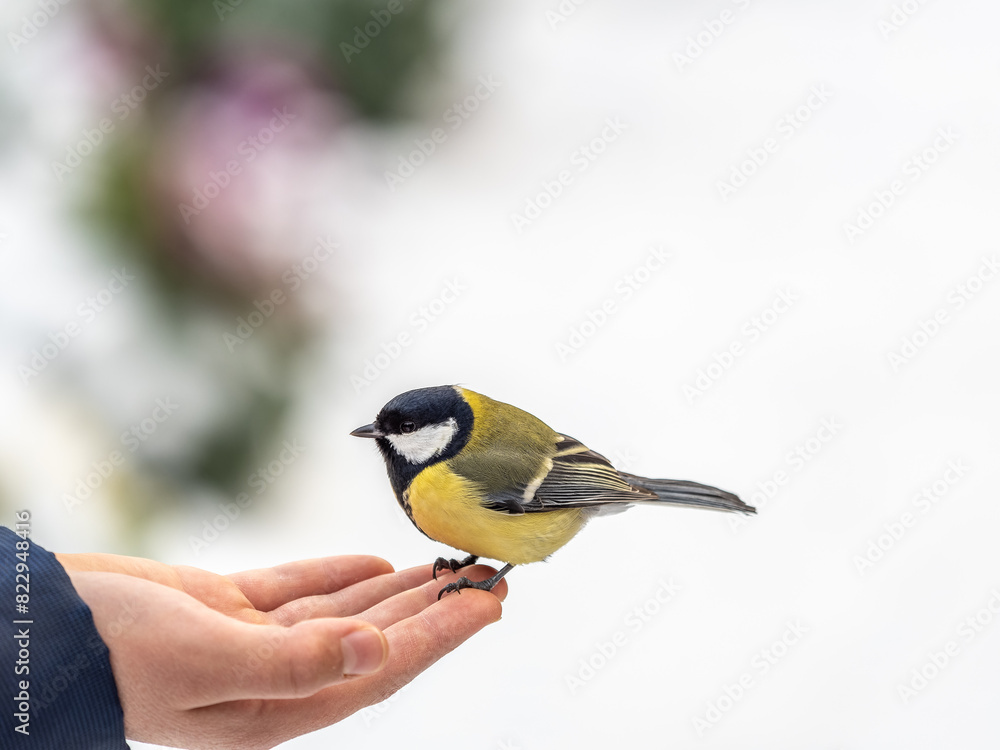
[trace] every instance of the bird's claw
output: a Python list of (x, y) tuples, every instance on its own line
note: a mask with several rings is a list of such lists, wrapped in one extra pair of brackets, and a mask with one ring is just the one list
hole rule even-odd
[(461, 590), (467, 588), (482, 588), (482, 586), (472, 581), (466, 577), (462, 577), (456, 581), (448, 584), (440, 590), (437, 598), (440, 600), (444, 594), (449, 593), (456, 592), (460, 594)]
[(447, 559), (439, 556), (433, 564), (432, 575), (434, 580), (437, 580), (437, 573), (444, 570), (449, 570), (454, 573), (463, 568), (473, 564), (479, 559), (474, 555), (470, 555), (463, 560)]
[[(515, 565), (508, 563), (499, 571), (493, 576), (485, 580), (476, 582), (472, 581), (467, 577), (460, 578), (454, 582), (447, 585), (441, 589), (438, 595), (438, 600), (440, 600), (444, 594), (454, 592), (460, 593), (462, 589), (472, 588), (484, 591), (492, 591), (493, 589)], [(468, 559), (461, 564), (468, 563)]]

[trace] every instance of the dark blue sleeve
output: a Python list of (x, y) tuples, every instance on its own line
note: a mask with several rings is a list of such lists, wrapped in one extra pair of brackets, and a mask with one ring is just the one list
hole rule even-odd
[(110, 663), (109, 652), (96, 629), (90, 609), (77, 594), (67, 574), (52, 553), (0, 525), (0, 692), (2, 711), (0, 747), (29, 750), (126, 750), (123, 716)]

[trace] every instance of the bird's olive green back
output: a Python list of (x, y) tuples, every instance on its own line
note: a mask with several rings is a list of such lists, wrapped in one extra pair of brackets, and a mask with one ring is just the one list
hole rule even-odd
[(514, 487), (528, 485), (550, 467), (549, 460), (554, 454), (559, 435), (543, 422), (529, 413), (512, 406), (463, 388), (457, 388), (472, 408), (474, 416), (474, 427), (468, 443), (460, 453), (446, 462), (453, 471), (476, 482), (487, 493), (508, 491)]

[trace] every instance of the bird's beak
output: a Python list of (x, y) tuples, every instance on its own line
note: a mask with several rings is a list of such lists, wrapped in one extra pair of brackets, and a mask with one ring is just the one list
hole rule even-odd
[(353, 436), (367, 438), (376, 438), (383, 437), (383, 434), (376, 429), (374, 424), (368, 424), (356, 429), (350, 433)]

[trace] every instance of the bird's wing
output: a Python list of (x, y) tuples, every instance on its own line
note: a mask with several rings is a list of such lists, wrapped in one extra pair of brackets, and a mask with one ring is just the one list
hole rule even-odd
[(487, 494), (485, 505), (490, 509), (513, 514), (550, 511), (561, 509), (590, 507), (618, 503), (630, 503), (657, 498), (654, 492), (629, 484), (604, 456), (593, 451), (573, 438), (559, 434), (554, 452), (540, 474), (522, 486)]

